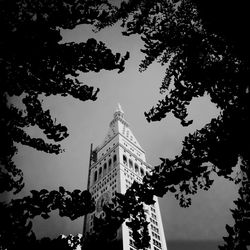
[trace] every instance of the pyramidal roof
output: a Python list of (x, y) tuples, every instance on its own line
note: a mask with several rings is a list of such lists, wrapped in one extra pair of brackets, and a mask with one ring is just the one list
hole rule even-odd
[(128, 141), (132, 143), (144, 152), (144, 151), (133, 134), (130, 128), (128, 123), (124, 118), (124, 113), (122, 109), (120, 104), (118, 102), (118, 106), (114, 113), (113, 118), (109, 125), (109, 129), (107, 134), (103, 142), (99, 147), (101, 147), (109, 141), (115, 136), (118, 134), (119, 134), (125, 137)]

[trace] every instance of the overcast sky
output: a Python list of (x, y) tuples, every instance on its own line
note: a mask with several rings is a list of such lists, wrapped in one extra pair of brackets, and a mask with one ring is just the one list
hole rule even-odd
[[(194, 123), (187, 128), (183, 128), (178, 121), (171, 115), (160, 122), (148, 123), (145, 118), (143, 113), (151, 108), (162, 97), (159, 93), (159, 88), (165, 69), (155, 62), (148, 70), (142, 73), (138, 71), (139, 64), (143, 56), (140, 50), (142, 43), (137, 36), (127, 37), (122, 37), (118, 26), (114, 26), (108, 30), (104, 30), (97, 34), (93, 34), (90, 29), (85, 26), (80, 26), (72, 30), (63, 31), (64, 42), (73, 41), (77, 42), (84, 41), (89, 37), (94, 37), (105, 42), (107, 46), (112, 48), (113, 52), (123, 52), (130, 51), (130, 59), (126, 63), (126, 70), (120, 74), (115, 71), (102, 71), (98, 73), (92, 73), (81, 75), (79, 79), (92, 86), (101, 88), (97, 101), (82, 102), (68, 97), (46, 97), (43, 102), (44, 108), (49, 108), (53, 117), (59, 122), (67, 126), (70, 136), (61, 143), (66, 152), (57, 156), (39, 152), (31, 148), (19, 145), (19, 151), (15, 158), (16, 164), (23, 170), (26, 185), (21, 195), (27, 195), (30, 189), (45, 189), (51, 190), (63, 186), (69, 190), (78, 189), (86, 189), (90, 144), (93, 143), (95, 147), (102, 142), (108, 130), (109, 123), (113, 117), (118, 101), (124, 110), (125, 116), (135, 136), (146, 153), (147, 162), (153, 165), (160, 164), (159, 157), (173, 157), (180, 153), (182, 141), (185, 135), (192, 132), (208, 123), (212, 117), (216, 117), (219, 112), (214, 105), (210, 103), (209, 97), (195, 99), (189, 109), (190, 118), (194, 118)], [(193, 202), (191, 208), (180, 208), (178, 203), (172, 195), (167, 195), (160, 199), (160, 206), (167, 240), (214, 240), (226, 235), (225, 223), (233, 224), (229, 208), (233, 206), (233, 200), (236, 196), (236, 187), (224, 180), (217, 178), (210, 191), (202, 191), (193, 198)], [(38, 237), (50, 235), (54, 237), (61, 233), (68, 234), (82, 233), (83, 218), (73, 221), (59, 217), (57, 212), (53, 212), (50, 219), (44, 220), (39, 218), (35, 219), (34, 227)], [(40, 131), (36, 128), (30, 128), (29, 133), (35, 137), (40, 136)]]

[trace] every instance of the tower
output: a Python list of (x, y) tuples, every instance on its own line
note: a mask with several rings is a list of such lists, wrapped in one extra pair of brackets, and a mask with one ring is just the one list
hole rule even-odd
[[(118, 103), (118, 107), (114, 114), (113, 120), (109, 123), (109, 129), (107, 135), (102, 143), (90, 153), (95, 155), (95, 159), (90, 161), (88, 181), (88, 189), (96, 201), (96, 211), (85, 216), (84, 227), (84, 233), (93, 232), (93, 221), (94, 215), (98, 217), (105, 216), (104, 212), (102, 210), (102, 206), (105, 202), (109, 202), (115, 196), (115, 192), (124, 193), (132, 185), (133, 181), (141, 182), (144, 175), (153, 168), (146, 162), (145, 153), (144, 151), (134, 136), (127, 122), (124, 118), (124, 113), (120, 105)], [(157, 197), (153, 197), (155, 201), (154, 205), (146, 206), (145, 204), (147, 220), (150, 222), (148, 228), (151, 239), (150, 244), (150, 250), (167, 250), (163, 226)], [(118, 231), (116, 240), (121, 242), (119, 250), (135, 250), (131, 231), (124, 222)]]

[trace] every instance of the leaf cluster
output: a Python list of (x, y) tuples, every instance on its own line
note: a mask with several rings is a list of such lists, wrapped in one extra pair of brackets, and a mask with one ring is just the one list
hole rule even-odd
[(234, 209), (230, 209), (231, 212), (235, 222), (236, 223), (232, 226), (226, 225), (226, 230), (229, 236), (223, 237), (224, 241), (223, 245), (219, 246), (219, 249), (223, 250), (232, 249), (245, 250), (248, 248), (246, 247), (250, 245), (250, 211), (249, 207), (250, 197), (249, 187), (250, 189), (249, 180), (249, 175), (248, 177), (244, 176), (244, 178), (241, 183), (241, 187), (239, 189), (239, 198), (235, 201), (234, 202), (236, 206), (236, 208)]
[(103, 210), (106, 215), (102, 218), (94, 217), (94, 232), (92, 235), (88, 235), (85, 241), (84, 246), (86, 245), (92, 248), (94, 242), (100, 246), (103, 246), (103, 244), (112, 245), (112, 241), (117, 238), (117, 231), (124, 222), (132, 230), (132, 234), (134, 242), (134, 246), (138, 249), (146, 249), (149, 245), (150, 238), (148, 230), (148, 223), (146, 218), (144, 205), (142, 201), (139, 200), (139, 195), (137, 192), (139, 185), (137, 182), (134, 182), (131, 187), (131, 188), (127, 190), (125, 194), (118, 193), (117, 192), (111, 203), (103, 205)]
[(1, 242), (1, 247), (9, 249), (16, 249), (20, 247), (20, 245), (25, 246), (25, 244), (33, 244), (36, 239), (34, 232), (32, 230), (32, 219), (37, 216), (40, 216), (45, 219), (48, 219), (50, 212), (58, 209), (59, 215), (69, 217), (72, 221), (86, 214), (94, 211), (95, 207), (94, 201), (89, 192), (85, 191), (75, 190), (71, 192), (66, 190), (61, 186), (58, 191), (54, 190), (50, 192), (44, 189), (39, 191), (35, 190), (31, 190), (31, 195), (18, 199), (14, 199), (8, 204), (0, 203), (1, 207), (1, 224), (0, 228)]
[[(92, 38), (84, 42), (76, 43), (72, 42), (62, 43), (61, 29), (72, 29), (81, 24), (96, 25), (111, 16), (115, 9), (107, 0), (97, 1), (90, 0), (84, 1), (61, 1), (55, 0), (31, 1), (27, 0), (9, 1), (3, 0), (0, 4), (0, 25), (2, 32), (0, 44), (0, 78), (1, 82), (0, 97), (0, 111), (1, 145), (0, 162), (1, 166), (0, 173), (1, 186), (0, 192), (11, 191), (16, 195), (24, 187), (22, 170), (17, 168), (14, 163), (13, 157), (17, 152), (16, 142), (44, 152), (58, 154), (62, 152), (60, 142), (68, 136), (67, 128), (53, 119), (49, 110), (44, 110), (42, 103), (41, 95), (46, 96), (55, 95), (70, 96), (81, 101), (96, 100), (99, 90), (78, 80), (80, 73), (97, 72), (104, 70), (117, 70), (120, 74), (124, 69), (125, 61), (129, 58), (129, 54), (122, 56), (118, 53), (114, 54), (105, 44)], [(24, 245), (28, 247), (26, 243), (35, 241), (35, 236), (32, 230), (32, 218), (39, 215), (45, 219), (49, 218), (49, 213), (58, 208), (60, 216), (67, 216), (73, 220), (93, 210), (94, 206), (92, 198), (87, 191), (74, 190), (73, 192), (66, 191), (60, 186), (59, 191), (33, 190), (32, 195), (14, 200), (7, 204), (1, 203), (2, 216), (1, 231), (1, 243), (9, 249)], [(27, 133), (27, 128), (37, 126), (45, 136), (46, 140), (42, 138), (34, 138)], [(11, 101), (13, 97), (21, 99), (24, 105), (23, 109), (13, 105)]]
[[(60, 1), (30, 1), (26, 0), (10, 1), (3, 0), (0, 4), (0, 22), (2, 33), (0, 47), (0, 75), (1, 79), (0, 102), (0, 108), (1, 144), (4, 149), (0, 156), (1, 169), (0, 178), (4, 180), (3, 190), (18, 192), (23, 188), (22, 172), (15, 167), (12, 158), (17, 151), (15, 143), (20, 143), (48, 153), (58, 153), (62, 152), (59, 142), (68, 136), (67, 128), (53, 120), (49, 111), (44, 111), (40, 95), (48, 96), (53, 95), (69, 96), (84, 101), (90, 100), (95, 101), (99, 90), (78, 80), (79, 73), (96, 72), (103, 70), (118, 70), (119, 73), (123, 71), (125, 62), (128, 58), (129, 54), (122, 56), (118, 53), (114, 54), (103, 42), (99, 42), (92, 38), (80, 43), (69, 42), (61, 43), (61, 29), (71, 29), (80, 24), (94, 25), (103, 20), (104, 16), (109, 16), (116, 10), (106, 1)], [(48, 142), (42, 138), (32, 138), (24, 129), (32, 126), (38, 126), (50, 142)], [(10, 104), (10, 98), (13, 96), (21, 98), (25, 106), (24, 111)]]
[[(181, 155), (172, 160), (162, 158), (162, 163), (145, 176), (142, 184), (134, 183), (124, 195), (118, 194), (113, 206), (106, 208), (106, 220), (96, 219), (96, 230), (99, 234), (90, 237), (95, 240), (99, 237), (104, 244), (107, 235), (114, 235), (116, 231), (125, 220), (132, 229), (137, 248), (146, 248), (149, 241), (143, 203), (152, 204), (154, 195), (162, 197), (166, 192), (173, 192), (184, 208), (191, 203), (190, 195), (197, 193), (199, 187), (206, 190), (212, 185), (211, 172), (237, 182), (241, 182), (243, 186), (240, 190), (240, 199), (236, 201), (237, 210), (232, 211), (236, 226), (226, 228), (230, 235), (224, 239), (227, 244), (220, 249), (244, 249), (249, 242), (248, 216), (249, 206), (248, 196), (249, 190), (249, 152), (250, 132), (249, 63), (242, 54), (236, 53), (237, 49), (222, 33), (211, 29), (199, 10), (200, 4), (190, 0), (172, 1), (159, 0), (153, 1), (140, 0), (123, 2), (120, 9), (113, 7), (106, 1), (86, 1), (82, 2), (56, 1), (48, 2), (44, 0), (41, 4), (24, 0), (15, 2), (1, 1), (1, 9), (4, 39), (1, 44), (2, 54), (0, 65), (3, 89), (1, 93), (2, 99), (0, 108), (4, 115), (0, 122), (6, 147), (4, 154), (8, 156), (0, 158), (2, 164), (7, 167), (0, 174), (9, 180), (5, 182), (5, 190), (16, 189), (17, 193), (22, 187), (22, 172), (17, 169), (11, 160), (16, 151), (13, 142), (19, 142), (47, 152), (57, 153), (61, 150), (59, 145), (45, 143), (41, 138), (29, 138), (22, 129), (26, 126), (37, 124), (48, 138), (58, 142), (67, 136), (67, 131), (62, 125), (54, 123), (48, 111), (43, 111), (38, 95), (42, 93), (49, 95), (59, 94), (63, 96), (69, 95), (84, 101), (95, 100), (98, 91), (80, 82), (77, 78), (79, 71), (83, 72), (118, 69), (120, 73), (124, 68), (124, 63), (128, 58), (128, 54), (121, 58), (120, 54), (115, 55), (100, 42), (90, 39), (85, 43), (76, 44), (72, 43), (60, 44), (60, 28), (72, 28), (81, 23), (94, 24), (98, 30), (121, 20), (125, 35), (139, 34), (144, 44), (142, 51), (146, 56), (140, 65), (140, 71), (146, 70), (155, 60), (167, 69), (159, 92), (165, 97), (145, 115), (148, 121), (159, 121), (164, 118), (171, 112), (185, 126), (191, 125), (192, 120), (187, 120), (187, 108), (193, 99), (207, 94), (220, 110), (220, 115), (202, 128), (184, 138)], [(27, 110), (27, 115), (11, 106), (7, 105), (7, 95), (20, 95), (25, 94), (24, 102)], [(233, 177), (233, 171), (239, 160), (243, 177), (237, 179)], [(66, 200), (64, 204), (71, 205), (67, 202), (72, 199)], [(63, 210), (62, 214), (70, 215)], [(62, 19), (62, 12), (66, 17)], [(64, 193), (63, 188), (59, 193)]]
[[(124, 195), (117, 195), (119, 202), (119, 219), (118, 223), (122, 223), (135, 209), (136, 204), (141, 203), (151, 204), (154, 194), (161, 197), (168, 192), (173, 192), (176, 198), (180, 200), (180, 205), (185, 207), (191, 204), (190, 195), (197, 193), (199, 187), (207, 191), (212, 184), (211, 173), (216, 173), (220, 176), (236, 181), (233, 177), (233, 170), (239, 159), (247, 161), (249, 154), (249, 132), (249, 92), (249, 67), (244, 60), (236, 55), (234, 47), (222, 36), (207, 29), (194, 2), (182, 0), (177, 3), (168, 1), (156, 1), (152, 2), (140, 0), (124, 2), (111, 21), (122, 19), (122, 25), (125, 29), (123, 35), (139, 34), (145, 45), (145, 49), (141, 49), (145, 57), (140, 66), (141, 71), (146, 70), (156, 59), (161, 65), (166, 66), (166, 73), (160, 91), (166, 97), (145, 114), (148, 121), (158, 121), (166, 117), (167, 113), (172, 112), (176, 118), (180, 119), (182, 125), (187, 126), (191, 124), (191, 120), (186, 120), (188, 114), (186, 109), (194, 97), (202, 96), (206, 93), (210, 95), (211, 99), (221, 111), (220, 116), (214, 119), (203, 128), (185, 138), (181, 155), (172, 160), (162, 158), (162, 164), (155, 167), (151, 174), (144, 177), (143, 184), (134, 184)], [(133, 235), (137, 242), (140, 238), (138, 234), (140, 224), (129, 220), (128, 224), (133, 230)], [(245, 236), (241, 234), (238, 238), (244, 243)], [(250, 172), (248, 167), (243, 173)], [(248, 202), (244, 202), (246, 207)]]
[[(181, 154), (175, 160), (163, 159), (164, 163), (156, 167), (151, 177), (147, 177), (148, 184), (144, 183), (150, 193), (162, 196), (168, 191), (175, 193), (175, 197), (180, 200), (180, 204), (184, 206), (190, 205), (190, 194), (195, 194), (199, 187), (207, 191), (214, 181), (209, 178), (213, 172), (237, 183), (242, 183), (242, 177), (235, 177), (235, 166), (248, 166), (239, 174), (249, 176), (250, 135), (249, 131), (250, 121), (250, 88), (249, 84), (250, 76), (249, 58), (244, 54), (245, 42), (237, 39), (243, 35), (233, 29), (228, 29), (228, 22), (234, 9), (234, 5), (225, 6), (220, 2), (219, 7), (227, 10), (231, 8), (231, 12), (225, 13), (228, 20), (221, 16), (221, 12), (216, 12), (215, 21), (211, 15), (215, 3), (208, 1), (185, 0), (177, 1), (151, 1), (140, 0), (123, 2), (115, 17), (122, 20), (122, 26), (125, 30), (123, 35), (139, 35), (144, 43), (144, 47), (141, 51), (145, 54), (145, 58), (140, 65), (140, 71), (146, 70), (155, 60), (167, 69), (161, 85), (160, 92), (164, 97), (157, 105), (144, 114), (148, 121), (159, 121), (171, 113), (185, 126), (192, 124), (193, 120), (188, 120), (187, 107), (194, 98), (208, 95), (220, 111), (220, 115), (201, 129), (185, 137)], [(245, 5), (238, 5), (234, 14), (240, 16), (239, 10)], [(248, 244), (243, 240), (247, 237), (241, 235), (237, 239), (245, 243), (241, 246)], [(242, 18), (234, 21), (239, 25)], [(250, 203), (245, 203), (247, 210)], [(231, 238), (228, 242), (233, 242)], [(219, 18), (220, 22), (216, 23)]]

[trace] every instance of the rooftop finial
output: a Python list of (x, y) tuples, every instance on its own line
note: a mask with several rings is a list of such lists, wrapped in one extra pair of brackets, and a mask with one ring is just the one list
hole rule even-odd
[(119, 117), (123, 118), (124, 117), (124, 113), (121, 107), (120, 103), (118, 103), (118, 105), (114, 114), (114, 118)]
[(121, 107), (120, 103), (118, 103), (118, 107), (116, 111), (121, 111), (119, 112), (124, 113)]

